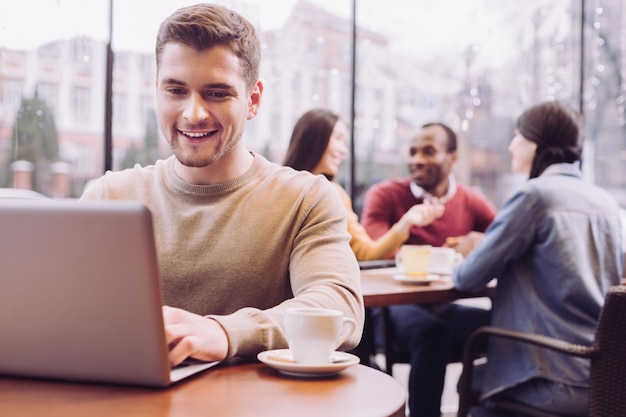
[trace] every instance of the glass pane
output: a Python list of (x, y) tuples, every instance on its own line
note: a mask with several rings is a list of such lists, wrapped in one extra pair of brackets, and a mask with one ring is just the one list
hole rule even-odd
[(409, 175), (405, 161), (408, 154), (408, 142), (423, 123), (439, 121), (446, 123), (459, 134), (460, 156), (455, 168), (458, 179), (479, 189), (498, 206), (510, 188), (508, 143), (512, 140), (515, 119), (525, 107), (544, 100), (561, 99), (577, 106), (580, 94), (579, 77), (580, 47), (579, 24), (580, 17), (579, 2), (567, 0), (492, 1), (432, 0), (396, 0), (391, 3), (372, 0), (360, 0), (357, 9), (358, 23), (361, 29), (358, 45), (357, 102), (356, 137), (357, 181), (364, 188), (384, 178)]
[(585, 165), (589, 178), (608, 190), (616, 197), (622, 206), (626, 208), (626, 0), (604, 0), (602, 1), (591, 1), (585, 15), (585, 81), (584, 106), (587, 144)]
[(106, 43), (108, 36), (108, 0), (97, 0), (86, 2), (79, 0), (23, 0), (15, 2), (1, 2), (0, 7), (0, 187), (28, 188), (49, 196), (62, 197), (76, 196), (81, 192), (85, 181), (102, 172)]
[[(583, 109), (586, 123), (585, 171), (588, 178), (611, 190), (626, 206), (626, 0), (598, 0), (583, 2), (572, 0), (478, 0), (470, 2), (462, 0), (357, 0), (356, 108), (354, 144), (356, 154), (355, 207), (358, 212), (362, 193), (375, 181), (407, 174), (404, 158), (408, 141), (417, 126), (437, 119), (449, 123), (461, 135), (461, 157), (456, 169), (460, 180), (478, 188), (499, 205), (510, 187), (508, 144), (516, 116), (529, 105), (547, 99), (563, 99)], [(109, 0), (25, 0), (0, 4), (0, 187), (29, 187), (49, 196), (78, 196), (88, 179), (101, 175), (104, 168), (105, 93)], [(352, 81), (352, 0), (299, 1), (295, 0), (220, 1), (240, 12), (257, 26), (264, 47), (261, 75), (265, 85), (263, 104), (257, 117), (249, 123), (245, 137), (248, 147), (281, 164), (295, 120), (305, 111), (318, 106), (337, 111), (350, 125)], [(195, 1), (156, 2), (139, 0), (113, 3), (113, 39), (114, 62), (112, 104), (113, 170), (169, 156), (169, 147), (158, 131), (154, 111), (154, 41), (159, 22), (175, 9)], [(350, 178), (349, 160), (336, 179), (345, 186)], [(584, 16), (584, 38), (581, 42), (581, 20)], [(581, 100), (581, 58), (584, 93)], [(586, 4), (583, 17), (580, 6)]]

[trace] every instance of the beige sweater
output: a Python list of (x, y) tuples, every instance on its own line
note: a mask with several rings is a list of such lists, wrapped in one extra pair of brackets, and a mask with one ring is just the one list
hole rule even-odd
[(283, 330), (282, 309), (293, 306), (317, 306), (338, 309), (357, 321), (357, 329), (341, 348), (348, 349), (357, 345), (362, 332), (364, 313), (358, 265), (349, 244), (345, 209), (337, 193), (326, 179), (271, 163), (261, 156), (254, 154), (254, 163), (244, 175), (220, 185), (194, 185), (183, 182), (174, 172), (174, 157), (158, 162), (154, 165), (107, 173), (89, 185), (81, 199), (118, 199), (140, 201), (152, 211), (159, 261), (164, 303), (213, 318), (221, 324), (229, 338), (229, 356), (251, 357), (264, 350), (288, 347)]

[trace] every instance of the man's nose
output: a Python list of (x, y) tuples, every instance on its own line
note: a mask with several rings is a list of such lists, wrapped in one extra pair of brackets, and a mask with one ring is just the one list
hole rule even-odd
[(425, 163), (425, 158), (423, 153), (421, 152), (417, 152), (409, 156), (409, 161), (411, 164), (420, 165)]
[(196, 93), (190, 95), (188, 99), (183, 113), (183, 117), (190, 122), (193, 123), (203, 120), (207, 118), (209, 114), (201, 95)]

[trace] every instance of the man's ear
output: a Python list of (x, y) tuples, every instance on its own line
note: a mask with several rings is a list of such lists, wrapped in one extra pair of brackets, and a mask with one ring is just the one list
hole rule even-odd
[(248, 111), (247, 120), (250, 120), (255, 117), (261, 104), (262, 95), (263, 91), (263, 85), (262, 81), (258, 80), (255, 85), (252, 89), (249, 98)]

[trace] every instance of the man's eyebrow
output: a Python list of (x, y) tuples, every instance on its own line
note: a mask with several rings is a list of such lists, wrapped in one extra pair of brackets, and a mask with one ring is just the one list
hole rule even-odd
[(231, 89), (235, 88), (230, 84), (226, 83), (211, 83), (203, 85), (206, 88), (210, 88), (227, 89)]
[(162, 80), (162, 84), (178, 85), (183, 86), (187, 84), (184, 82), (173, 78), (170, 78)]
[[(210, 83), (203, 85), (203, 88), (210, 89), (226, 89), (230, 90), (235, 88), (231, 84), (220, 82), (216, 83)], [(167, 78), (162, 81), (162, 84), (173, 85), (184, 86), (188, 85), (186, 83), (177, 79), (173, 78)]]

